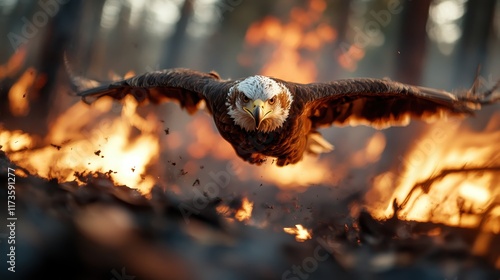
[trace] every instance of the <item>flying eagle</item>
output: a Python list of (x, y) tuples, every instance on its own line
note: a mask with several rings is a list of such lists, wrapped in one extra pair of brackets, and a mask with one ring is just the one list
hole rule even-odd
[(72, 77), (73, 84), (84, 101), (89, 103), (103, 96), (110, 96), (115, 99), (121, 99), (128, 94), (132, 94), (139, 102), (148, 101), (158, 103), (164, 100), (175, 100), (191, 114), (196, 111), (200, 102), (204, 101), (221, 136), (232, 145), (238, 156), (253, 164), (261, 164), (269, 157), (277, 158), (277, 166), (293, 164), (301, 160), (305, 151), (315, 154), (331, 151), (334, 147), (318, 133), (318, 128), (333, 125), (368, 125), (380, 129), (396, 125), (407, 125), (410, 119), (430, 120), (449, 115), (458, 116), (470, 115), (484, 104), (490, 104), (500, 99), (492, 97), (492, 93), (498, 87), (499, 83), (490, 90), (481, 94), (475, 94), (475, 87), (462, 96), (458, 96), (443, 90), (414, 86), (383, 79), (360, 78), (339, 80), (325, 83), (302, 84), (264, 76), (257, 75), (237, 80), (224, 80), (215, 72), (205, 73), (187, 69), (169, 69), (161, 71), (150, 72), (127, 79), (103, 84), (81, 77)]

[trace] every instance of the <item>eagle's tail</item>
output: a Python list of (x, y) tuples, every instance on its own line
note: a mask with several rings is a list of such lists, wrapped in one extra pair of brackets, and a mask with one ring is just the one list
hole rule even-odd
[(318, 132), (312, 132), (308, 134), (307, 139), (307, 144), (306, 151), (312, 154), (318, 155), (322, 153), (324, 153), (331, 152), (334, 148), (334, 146), (322, 137), (322, 135)]

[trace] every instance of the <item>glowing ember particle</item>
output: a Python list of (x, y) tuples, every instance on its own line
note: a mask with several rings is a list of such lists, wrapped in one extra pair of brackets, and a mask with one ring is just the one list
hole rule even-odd
[(290, 234), (295, 235), (296, 241), (300, 242), (304, 242), (305, 240), (310, 239), (312, 238), (311, 234), (311, 230), (308, 229), (303, 227), (301, 224), (297, 224), (296, 226), (295, 224), (295, 228), (286, 228), (282, 229), (287, 233)]
[(245, 196), (242, 201), (242, 207), (236, 212), (235, 217), (238, 221), (245, 221), (250, 219), (251, 217), (252, 212), (253, 208), (253, 202), (250, 202)]

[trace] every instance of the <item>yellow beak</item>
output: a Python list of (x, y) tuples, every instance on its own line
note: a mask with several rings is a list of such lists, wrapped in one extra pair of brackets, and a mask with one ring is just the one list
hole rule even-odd
[(255, 126), (258, 131), (259, 128), (261, 123), (265, 118), (271, 111), (268, 107), (268, 104), (260, 99), (248, 103), (248, 105), (244, 108), (246, 112), (247, 112), (252, 116), (255, 121)]

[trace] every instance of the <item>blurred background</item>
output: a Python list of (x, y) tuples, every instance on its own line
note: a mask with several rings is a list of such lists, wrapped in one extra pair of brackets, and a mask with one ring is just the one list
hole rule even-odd
[(415, 1), (394, 0), (380, 1), (361, 0), (351, 1), (327, 1), (323, 0), (293, 1), (198, 0), (194, 1), (170, 0), (112, 0), (88, 2), (73, 0), (51, 0), (39, 2), (16, 0), (2, 0), (0, 4), (1, 17), (0, 34), (5, 39), (0, 48), (0, 60), (5, 62), (23, 45), (26, 49), (27, 55), (22, 67), (32, 66), (48, 77), (42, 88), (43, 102), (52, 102), (51, 94), (58, 78), (63, 53), (67, 53), (70, 62), (76, 73), (103, 79), (108, 78), (111, 71), (121, 75), (129, 71), (140, 73), (162, 68), (185, 67), (205, 71), (214, 70), (228, 78), (237, 78), (259, 73), (303, 82), (324, 81), (349, 77), (386, 77), (403, 82), (447, 89), (469, 88), (474, 80), (477, 67), (481, 66), (481, 73), (485, 78), (498, 76), (500, 18), (498, 1), (435, 0)]
[[(192, 116), (180, 110), (176, 104), (150, 105), (130, 109), (117, 102), (106, 101), (92, 106), (83, 105), (69, 87), (68, 73), (64, 65), (65, 55), (72, 73), (103, 81), (165, 68), (184, 67), (204, 71), (216, 71), (224, 78), (234, 79), (255, 74), (262, 74), (304, 83), (354, 77), (387, 78), (407, 83), (463, 92), (470, 88), (477, 76), (484, 90), (492, 87), (500, 75), (500, 1), (431, 0), (419, 1), (388, 0), (384, 1), (337, 1), (311, 0), (305, 1), (183, 0), (111, 0), (101, 1), (55, 0), (42, 2), (5, 0), (1, 2), (0, 35), (6, 39), (0, 46), (1, 76), (0, 93), (2, 126), (8, 130), (21, 130), (30, 142), (18, 145), (14, 150), (30, 149), (39, 151), (16, 158), (30, 167), (35, 163), (26, 161), (49, 157), (62, 171), (55, 172), (44, 166), (44, 176), (68, 180), (75, 179), (68, 172), (81, 169), (100, 171), (120, 170), (116, 176), (124, 175), (120, 183), (148, 191), (156, 183), (188, 198), (192, 197), (191, 185), (201, 189), (210, 180), (209, 173), (225, 170), (230, 162), (237, 175), (224, 193), (250, 195), (261, 205), (272, 204), (282, 189), (308, 193), (327, 192), (326, 201), (367, 191), (378, 174), (392, 170), (397, 173), (407, 166), (402, 159), (419, 147), (418, 139), (432, 132), (431, 126), (417, 121), (406, 127), (396, 127), (381, 131), (366, 127), (327, 128), (321, 132), (337, 149), (318, 158), (306, 157), (301, 164), (279, 169), (270, 162), (261, 167), (251, 166), (238, 159), (231, 148), (218, 134), (209, 115), (201, 111)], [(461, 124), (457, 130), (495, 128), (494, 115), (499, 106), (490, 106)], [(103, 147), (113, 135), (118, 139), (128, 138), (120, 152)], [(399, 184), (394, 177), (383, 185), (390, 190)], [(112, 131), (117, 125), (114, 120), (121, 120), (122, 131)], [(421, 149), (426, 156), (437, 151)], [(93, 154), (102, 149), (101, 160)], [(68, 147), (66, 152), (53, 147)], [(83, 144), (77, 140), (94, 139)], [(138, 115), (138, 121), (133, 121), (132, 114)], [(82, 151), (75, 157), (73, 149)], [(435, 162), (420, 164), (435, 166)], [(127, 158), (125, 150), (132, 150)]]
[[(462, 93), (471, 88), (475, 80), (479, 81), (481, 90), (490, 89), (500, 77), (500, 1), (492, 0), (361, 0), (341, 1), (313, 0), (105, 0), (99, 1), (65, 0), (30, 1), (26, 0), (0, 0), (0, 99), (0, 144), (12, 161), (45, 178), (57, 178), (60, 182), (78, 180), (73, 172), (95, 171), (108, 172), (116, 183), (138, 189), (147, 194), (153, 186), (158, 186), (182, 200), (191, 200), (203, 193), (215, 174), (228, 174), (230, 185), (208, 196), (244, 200), (247, 208), (240, 221), (259, 227), (269, 227), (276, 231), (298, 223), (313, 229), (331, 218), (349, 219), (360, 212), (351, 201), (362, 202), (376, 218), (389, 216), (393, 199), (408, 196), (408, 187), (450, 166), (499, 164), (500, 106), (488, 106), (471, 118), (439, 122), (432, 125), (416, 121), (405, 127), (395, 127), (380, 131), (367, 127), (345, 127), (325, 128), (320, 132), (335, 146), (335, 150), (318, 158), (308, 157), (296, 165), (278, 169), (270, 160), (259, 168), (242, 162), (218, 134), (210, 116), (202, 111), (190, 115), (175, 104), (137, 106), (131, 99), (121, 103), (103, 99), (91, 106), (84, 105), (71, 89), (64, 61), (65, 55), (72, 73), (103, 81), (165, 68), (182, 67), (203, 71), (216, 71), (224, 78), (234, 79), (259, 74), (305, 83), (357, 77), (389, 78), (396, 81)], [(475, 227), (479, 220), (462, 220), (455, 199), (470, 196), (472, 205), (484, 209), (500, 196), (497, 185), (500, 175), (496, 171), (486, 182), (473, 184), (482, 186), (483, 192), (456, 182), (422, 203), (408, 204), (430, 206), (423, 212), (414, 212), (411, 218)], [(442, 204), (443, 200), (451, 200), (452, 206)], [(407, 188), (398, 194), (394, 191), (403, 186)], [(447, 215), (434, 215), (444, 209)]]

